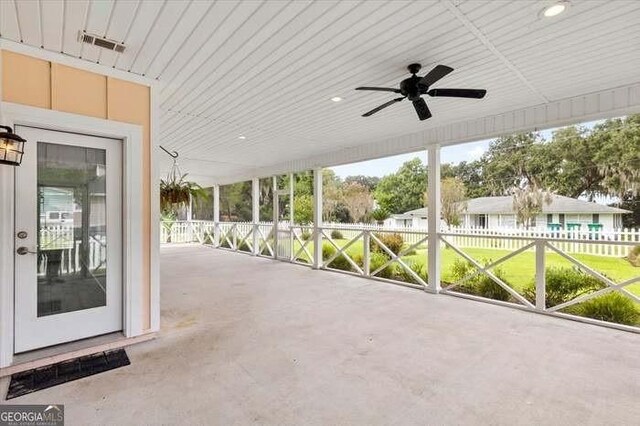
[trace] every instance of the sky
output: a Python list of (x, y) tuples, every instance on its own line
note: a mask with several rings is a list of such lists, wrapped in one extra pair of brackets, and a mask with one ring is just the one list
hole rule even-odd
[[(330, 168), (341, 178), (353, 175), (360, 175), (381, 177), (396, 172), (403, 163), (419, 156), (426, 165), (426, 155), (425, 151), (412, 153), (405, 154), (378, 159), (344, 165)], [(489, 146), (491, 139), (445, 147), (441, 149), (441, 162), (457, 164), (463, 161), (471, 161), (479, 159)], [(544, 139), (549, 140), (556, 129), (550, 129), (540, 132)], [(581, 123), (582, 127), (592, 128), (598, 121)]]

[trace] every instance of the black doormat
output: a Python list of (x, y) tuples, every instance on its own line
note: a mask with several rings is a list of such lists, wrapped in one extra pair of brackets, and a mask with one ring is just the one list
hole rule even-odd
[(118, 349), (110, 351), (101, 352), (26, 371), (12, 375), (6, 398), (7, 400), (61, 384), (106, 371), (129, 365), (130, 361), (124, 349)]

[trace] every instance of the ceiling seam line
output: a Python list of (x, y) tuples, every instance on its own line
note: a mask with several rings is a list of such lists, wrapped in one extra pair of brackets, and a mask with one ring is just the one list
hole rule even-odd
[[(121, 40), (122, 44), (124, 44), (126, 49), (127, 44), (126, 42), (130, 35), (133, 25), (136, 20), (138, 16), (142, 0), (137, 0), (136, 7), (132, 16), (132, 18), (128, 25), (127, 30), (124, 36)], [(112, 64), (112, 68), (116, 68), (120, 59), (123, 56), (118, 54)], [(127, 70), (122, 70), (125, 71)]]
[(173, 35), (178, 25), (182, 20), (193, 4), (193, 0), (189, 0), (189, 2), (180, 15), (176, 20), (170, 31), (166, 34), (164, 40), (160, 44), (155, 54), (147, 66), (142, 74), (143, 76), (147, 75), (151, 67), (154, 63), (160, 54), (163, 50), (163, 48), (167, 42)]
[[(190, 81), (191, 77), (196, 73), (216, 55), (219, 50), (225, 46), (229, 39), (235, 36), (238, 31), (251, 19), (258, 13), (266, 3), (263, 2), (246, 17), (242, 21), (215, 49), (204, 60), (199, 63), (197, 68), (189, 73), (179, 84), (180, 85), (174, 87), (170, 95), (165, 95), (164, 89), (160, 96), (160, 105), (161, 107), (165, 105), (172, 99), (173, 99), (177, 92), (180, 92), (185, 84)], [(241, 3), (239, 1), (229, 13), (225, 16), (223, 20), (210, 35), (205, 42), (202, 43), (201, 46), (208, 44), (213, 37), (217, 34), (219, 29), (226, 23), (231, 15), (237, 10)], [(193, 56), (197, 55), (198, 51), (194, 51)], [(167, 86), (165, 90), (172, 89)], [(178, 76), (182, 71), (182, 70), (177, 73)]]
[(130, 64), (128, 68), (128, 72), (132, 72), (131, 71), (135, 65), (151, 34), (155, 29), (157, 24), (167, 5), (167, 0), (164, 1), (160, 9), (156, 15), (149, 29), (146, 34), (144, 39), (136, 53), (133, 60)]
[[(312, 41), (313, 35), (312, 37), (308, 37), (301, 43), (296, 46), (292, 51), (287, 53), (287, 55), (297, 50), (302, 46), (306, 45), (311, 39)], [(335, 5), (330, 9), (328, 9), (320, 15), (319, 19), (332, 11), (336, 7)], [(341, 19), (357, 7), (355, 4), (348, 12), (342, 15), (339, 19)], [(279, 61), (273, 61), (265, 70), (278, 62)], [(223, 99), (229, 98), (230, 93), (234, 92), (228, 92)], [(323, 29), (326, 28), (330, 25), (328, 24), (323, 27)], [(304, 29), (299, 31), (295, 34), (297, 34), (305, 30)], [(247, 92), (245, 91), (242, 93), (244, 94)], [(315, 36), (319, 31), (314, 34)], [(199, 107), (202, 105), (200, 103)], [(209, 108), (207, 106), (207, 111)], [(277, 51), (278, 49), (274, 50)]]
[[(223, 114), (231, 114), (234, 108), (238, 106), (238, 104), (236, 103), (221, 113), (220, 113), (216, 116), (221, 117), (223, 117), (222, 113)], [(212, 114), (210, 112), (210, 110), (215, 110), (214, 106), (216, 105), (213, 105), (206, 108), (208, 109), (202, 113)], [(281, 103), (279, 104), (280, 110), (287, 107), (289, 107), (293, 104), (289, 104), (283, 105)], [(250, 109), (249, 113), (252, 113), (261, 109), (259, 108), (255, 108), (251, 110)], [(393, 72), (394, 78), (394, 82), (396, 81), (397, 73), (396, 75), (395, 71)], [(278, 81), (278, 82), (286, 80), (286, 75), (285, 77), (279, 80)], [(294, 92), (296, 90), (290, 90), (286, 93)], [(389, 51), (393, 51), (395, 49), (390, 48)], [(394, 37), (398, 37), (402, 35), (400, 34), (396, 36)], [(210, 117), (213, 115), (207, 115), (209, 116), (204, 116), (206, 117)], [(363, 54), (359, 55), (357, 57), (365, 55)], [(403, 54), (399, 54), (395, 56), (400, 56)], [(347, 53), (346, 53), (341, 56), (343, 56), (347, 55)], [(414, 27), (418, 27), (417, 23)], [(319, 91), (317, 91), (313, 93), (319, 93)], [(357, 74), (352, 75), (356, 77)], [(333, 83), (330, 85), (335, 86)], [(300, 69), (302, 68), (298, 68), (298, 70)], [(340, 81), (344, 81), (344, 79)], [(305, 67), (307, 66), (306, 64)]]
[(16, 0), (13, 0), (13, 4), (15, 13), (17, 27), (18, 31), (18, 35), (21, 43), (23, 43), (24, 42), (20, 21), (19, 13), (17, 5)]
[(532, 84), (517, 68), (509, 59), (504, 56), (486, 36), (449, 0), (441, 0), (444, 5), (454, 16), (462, 24), (490, 51), (506, 66), (535, 94), (545, 101), (545, 103), (550, 103), (549, 99)]
[[(215, 109), (216, 102), (213, 104), (209, 105), (203, 110), (197, 114), (211, 114), (210, 111)], [(355, 6), (343, 15), (338, 19), (340, 20), (355, 10), (356, 6)], [(287, 80), (287, 76), (285, 75), (273, 84), (278, 84), (283, 81)], [(376, 8), (375, 12), (382, 9), (386, 5), (392, 3), (388, 2), (383, 4)], [(349, 30), (349, 28), (345, 28), (336, 35), (339, 36)], [(368, 27), (363, 29), (355, 35), (358, 35), (364, 32), (373, 26)], [(211, 101), (210, 99), (206, 100), (204, 104), (199, 104), (198, 107), (199, 108)], [(301, 67), (297, 67), (295, 70), (297, 71), (309, 65), (307, 64)], [(394, 14), (390, 13), (385, 16), (383, 20), (388, 18)], [(331, 23), (324, 26), (323, 28), (327, 28), (334, 24)], [(325, 56), (327, 54), (323, 54), (315, 59), (317, 60)], [(231, 107), (232, 109), (238, 105), (236, 101)], [(224, 99), (228, 98), (229, 94), (228, 92)], [(228, 108), (222, 113), (226, 113), (229, 109)], [(303, 46), (306, 42), (306, 41), (300, 45)], [(255, 107), (251, 112), (256, 110)], [(208, 115), (207, 118), (211, 117), (211, 115)], [(297, 46), (295, 50), (299, 49)], [(336, 38), (334, 34), (333, 38)]]
[[(112, 23), (114, 11), (118, 0), (114, 0), (112, 4), (111, 3), (111, 8), (109, 14), (109, 15), (103, 36), (105, 38), (107, 38), (107, 35)], [(96, 63), (100, 64), (100, 62), (102, 58), (103, 49), (100, 49)]]
[[(92, 3), (90, 2), (89, 1), (85, 10), (82, 27), (82, 28), (85, 33), (87, 29), (88, 19), (91, 12)], [(82, 55), (84, 51), (84, 49), (85, 43), (80, 43), (80, 49), (77, 56), (80, 59), (82, 59)]]
[(209, 5), (207, 9), (202, 15), (198, 21), (193, 27), (187, 36), (183, 40), (178, 48), (174, 52), (163, 68), (155, 77), (156, 80), (160, 79), (161, 76), (169, 65), (172, 63), (172, 60), (175, 56), (175, 52), (180, 52), (184, 46), (194, 33), (200, 26), (203, 21), (209, 14), (211, 10), (216, 3), (214, 0)]
[(63, 2), (62, 7), (62, 21), (60, 39), (60, 52), (64, 54), (64, 42), (65, 36), (64, 38), (66, 27), (66, 2)]
[[(313, 3), (308, 3), (304, 8), (298, 12), (273, 33), (240, 60), (240, 64), (246, 59), (251, 56), (264, 45), (286, 28), (297, 18), (307, 10)], [(210, 98), (205, 99), (203, 103), (199, 100), (201, 96), (216, 85), (219, 81), (214, 81), (205, 88), (200, 94), (196, 94), (187, 104), (191, 104), (198, 100), (199, 102), (195, 108), (192, 107), (191, 111), (195, 111), (210, 101)], [(224, 75), (220, 76), (220, 80), (228, 75), (233, 69), (229, 69)], [(222, 99), (228, 98), (233, 92), (228, 92)], [(284, 10), (290, 4), (295, 4), (291, 2), (281, 10)], [(184, 102), (184, 98), (178, 102)], [(272, 19), (269, 24), (274, 20)]]

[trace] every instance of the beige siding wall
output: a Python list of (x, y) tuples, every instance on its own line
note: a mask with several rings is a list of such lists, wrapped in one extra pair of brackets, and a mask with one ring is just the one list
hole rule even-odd
[(8, 51), (1, 51), (2, 57), (2, 97), (3, 101), (135, 124), (143, 126), (143, 160), (140, 166), (144, 172), (143, 190), (145, 195), (143, 217), (143, 224), (146, 237), (144, 242), (142, 295), (144, 303), (142, 324), (144, 329), (150, 329), (150, 273), (151, 261), (150, 257), (151, 237), (151, 146), (150, 133), (151, 129), (150, 114), (150, 87), (125, 81)]

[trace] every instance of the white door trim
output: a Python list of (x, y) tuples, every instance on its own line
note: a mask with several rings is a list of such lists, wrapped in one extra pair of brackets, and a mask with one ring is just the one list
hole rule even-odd
[[(142, 167), (142, 126), (20, 105), (5, 102), (0, 104), (0, 121), (5, 125), (13, 127), (21, 125), (53, 130), (119, 139), (123, 141), (123, 269), (124, 276), (123, 289), (124, 298), (123, 309), (123, 330), (126, 337), (132, 337), (142, 334), (142, 317), (143, 307), (141, 282), (142, 278), (142, 256), (144, 232), (142, 225), (143, 218)], [(14, 214), (14, 168), (0, 166), (0, 247), (12, 248), (12, 253), (7, 253), (3, 249), (0, 258), (0, 368), (11, 365), (14, 352)], [(152, 305), (157, 304), (158, 300), (152, 300)]]

